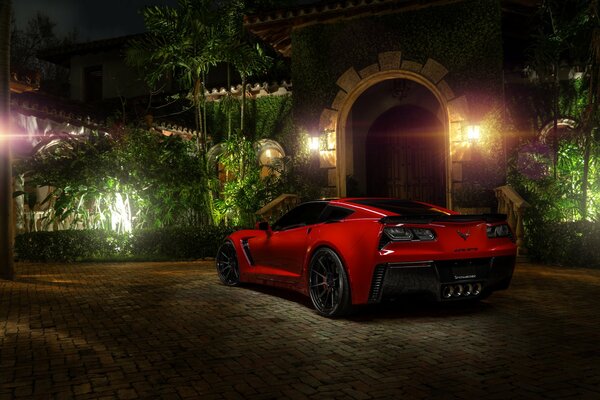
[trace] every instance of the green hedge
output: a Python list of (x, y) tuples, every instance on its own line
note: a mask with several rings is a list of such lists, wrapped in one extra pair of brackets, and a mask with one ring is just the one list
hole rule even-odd
[(214, 257), (218, 248), (226, 236), (234, 230), (228, 227), (203, 226), (203, 227), (168, 228), (157, 230), (146, 230), (138, 232), (133, 236), (132, 243), (132, 254), (141, 257), (147, 257), (161, 259), (196, 259), (206, 257)]
[(101, 230), (71, 230), (48, 232), (36, 232), (21, 234), (16, 237), (15, 244), (15, 253), (19, 260), (51, 262), (56, 261), (99, 261), (122, 260), (168, 260), (197, 259), (207, 257), (214, 257), (221, 242), (233, 229), (228, 227), (204, 226), (206, 227), (193, 227), (171, 228), (138, 231), (133, 234), (127, 234), (123, 235)]
[(587, 221), (578, 221), (574, 222), (558, 222), (528, 223), (526, 227), (526, 237), (528, 250), (531, 257), (545, 263), (579, 267), (600, 267), (600, 223)]

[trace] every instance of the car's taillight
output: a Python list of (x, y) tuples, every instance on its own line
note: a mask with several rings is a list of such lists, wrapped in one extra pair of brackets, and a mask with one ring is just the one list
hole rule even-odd
[(434, 231), (430, 229), (418, 228), (412, 228), (413, 233), (414, 233), (419, 240), (424, 241), (431, 241), (435, 239), (435, 235)]
[(392, 241), (396, 242), (417, 241), (431, 241), (435, 240), (436, 236), (434, 231), (430, 229), (400, 226), (386, 226), (383, 230), (382, 236), (379, 242), (379, 249), (383, 248), (387, 244)]
[(511, 238), (513, 237), (512, 232), (508, 224), (501, 224), (499, 225), (488, 225), (487, 228), (487, 237), (490, 238)]
[(391, 240), (396, 241), (408, 241), (412, 240), (415, 236), (411, 230), (403, 227), (384, 227), (384, 232)]

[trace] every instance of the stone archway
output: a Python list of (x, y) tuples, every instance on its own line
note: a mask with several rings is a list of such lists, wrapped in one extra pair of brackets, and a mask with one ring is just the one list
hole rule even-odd
[(327, 135), (327, 141), (335, 144), (335, 148), (321, 151), (320, 166), (328, 170), (328, 179), (329, 195), (346, 196), (346, 171), (348, 155), (346, 151), (347, 135), (346, 122), (353, 105), (362, 93), (375, 84), (391, 79), (406, 79), (417, 83), (425, 87), (435, 96), (444, 114), (443, 122), (445, 134), (444, 144), (446, 157), (446, 192), (447, 206), (452, 207), (451, 191), (453, 185), (462, 182), (462, 162), (469, 160), (468, 143), (463, 127), (468, 119), (469, 111), (466, 96), (457, 97), (445, 79), (449, 71), (441, 64), (430, 58), (423, 64), (409, 60), (403, 60), (401, 52), (384, 52), (379, 54), (377, 62), (357, 71), (353, 66), (346, 70), (336, 82), (339, 90), (331, 105), (322, 111), (319, 123), (320, 131)]

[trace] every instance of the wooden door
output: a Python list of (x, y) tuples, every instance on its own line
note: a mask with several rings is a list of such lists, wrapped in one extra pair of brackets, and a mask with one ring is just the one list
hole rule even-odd
[(433, 114), (419, 107), (413, 106), (399, 106), (388, 111), (378, 118), (369, 130), (366, 143), (367, 192), (369, 196), (380, 196), (422, 201), (444, 206), (446, 202), (445, 189), (444, 133), (442, 125)]

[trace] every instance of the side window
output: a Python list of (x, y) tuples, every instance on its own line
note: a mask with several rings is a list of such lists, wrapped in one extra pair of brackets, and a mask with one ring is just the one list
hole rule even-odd
[(327, 222), (340, 221), (353, 213), (354, 211), (346, 208), (328, 205), (319, 218), (319, 222)]
[(85, 101), (89, 102), (94, 101), (98, 101), (103, 99), (103, 69), (101, 64), (96, 66), (89, 66), (84, 69), (84, 95)]
[(318, 222), (321, 214), (327, 203), (323, 202), (312, 202), (308, 203), (302, 204), (282, 216), (273, 226), (273, 230), (278, 231), (314, 224)]

